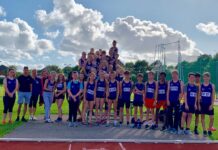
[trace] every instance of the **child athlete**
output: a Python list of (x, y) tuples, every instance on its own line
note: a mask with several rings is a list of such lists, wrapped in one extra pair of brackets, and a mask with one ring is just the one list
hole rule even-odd
[[(134, 107), (134, 118), (133, 122), (134, 126), (133, 125), (134, 129), (136, 126), (139, 130), (141, 127), (141, 126), (143, 119), (143, 104), (144, 96), (145, 96), (144, 94), (145, 86), (143, 82), (143, 76), (140, 72), (137, 76), (137, 83), (136, 83), (133, 91), (134, 95), (134, 99), (133, 103)], [(137, 116), (138, 110), (139, 108), (140, 115), (140, 119), (137, 119)]]
[(107, 126), (109, 126), (109, 122), (110, 116), (112, 106), (113, 104), (114, 112), (114, 126), (117, 126), (117, 104), (119, 92), (119, 83), (120, 82), (116, 81), (115, 76), (116, 78), (116, 72), (112, 71), (110, 74), (110, 79), (108, 80), (110, 80), (108, 84), (107, 96), (108, 102), (108, 113), (107, 122)]
[(131, 95), (133, 88), (132, 89), (133, 85), (133, 84), (131, 80), (130, 79), (130, 73), (129, 71), (125, 71), (124, 74), (124, 79), (121, 83), (120, 81), (120, 93), (119, 95), (121, 96), (121, 100), (119, 101), (120, 105), (120, 126), (122, 125), (123, 121), (123, 110), (125, 104), (126, 112), (126, 117), (127, 125), (129, 125), (130, 117), (130, 101)]

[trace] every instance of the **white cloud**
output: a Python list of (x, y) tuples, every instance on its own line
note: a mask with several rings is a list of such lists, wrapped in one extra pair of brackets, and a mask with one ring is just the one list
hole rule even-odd
[[(61, 1), (57, 0), (53, 0), (54, 4), (54, 8), (51, 12), (47, 12), (44, 10), (40, 10), (36, 11), (36, 15), (37, 19), (46, 30), (53, 28), (62, 28), (63, 30), (62, 40), (57, 44), (59, 49), (63, 52), (59, 52), (59, 54), (66, 57), (71, 53), (77, 55), (79, 59), (81, 51), (88, 51), (92, 47), (96, 48), (109, 49), (112, 40), (114, 39), (118, 41), (118, 45), (122, 60), (133, 60), (142, 59), (153, 60), (151, 54), (154, 54), (155, 45), (160, 43), (164, 43), (173, 42), (179, 40), (181, 41), (181, 49), (184, 59), (191, 60), (195, 59), (201, 51), (196, 48), (195, 42), (191, 40), (188, 36), (181, 32), (173, 29), (169, 27), (165, 24), (157, 22), (155, 23), (148, 21), (138, 19), (132, 16), (128, 16), (123, 18), (117, 18), (110, 24), (102, 20), (103, 16), (99, 11), (87, 8), (82, 5), (77, 3), (73, 0), (65, 0)], [(166, 46), (167, 57), (169, 57), (177, 55), (177, 45)], [(176, 58), (171, 61), (176, 63)], [(130, 59), (130, 54), (134, 55)], [(188, 57), (191, 53), (193, 57)]]
[(57, 30), (54, 32), (45, 32), (44, 35), (46, 35), (48, 38), (53, 39), (57, 38), (59, 36), (60, 32), (61, 31)]
[[(183, 55), (184, 58), (188, 58), (185, 56), (191, 53), (194, 56), (199, 56), (200, 51), (196, 48), (196, 44), (184, 34), (180, 32), (169, 27), (165, 24), (157, 22), (158, 23), (154, 23), (150, 21), (143, 21), (136, 18), (132, 16), (127, 16), (129, 17), (122, 18), (118, 18), (113, 22), (111, 26), (112, 30), (106, 32), (106, 36), (110, 39), (116, 39), (118, 42), (120, 46), (120, 50), (122, 51), (126, 51), (131, 53), (136, 57), (134, 58), (143, 59), (148, 59), (147, 55), (154, 54), (155, 50), (155, 45), (159, 44), (160, 43), (167, 43), (174, 42), (180, 40), (181, 47), (181, 51)], [(179, 44), (174, 44), (170, 45), (164, 47), (166, 52), (167, 58), (171, 56), (172, 55), (177, 55), (178, 45)], [(169, 63), (175, 62), (178, 60), (173, 60), (175, 61), (170, 61)], [(189, 58), (189, 61), (194, 60)], [(190, 51), (187, 54), (186, 51)], [(197, 57), (191, 57), (195, 59)], [(149, 58), (149, 60), (153, 59)]]
[(36, 16), (39, 22), (43, 25), (46, 30), (50, 27), (59, 27), (63, 28), (63, 37), (59, 45), (59, 49), (62, 49), (66, 51), (71, 51), (71, 52), (79, 54), (82, 50), (87, 50), (94, 46), (97, 48), (101, 48), (106, 46), (107, 45), (107, 41), (105, 38), (105, 32), (108, 26), (109, 26), (108, 23), (104, 23), (102, 20), (103, 15), (99, 12), (91, 9), (88, 9), (79, 4), (78, 4), (71, 0), (65, 0), (61, 1), (57, 0), (54, 0), (54, 10), (48, 13), (44, 10), (40, 10), (36, 11)]
[(52, 41), (45, 39), (39, 39), (37, 34), (32, 30), (34, 30), (28, 23), (23, 20), (20, 19), (20, 18), (16, 18), (12, 21), (8, 21), (4, 20), (0, 21), (0, 50), (1, 56), (0, 54), (0, 59), (4, 59), (10, 61), (18, 61), (22, 59), (25, 60), (29, 60), (33, 59), (36, 55), (41, 55), (49, 51), (54, 49), (54, 47)]
[(3, 16), (3, 17), (6, 16), (6, 13), (3, 7), (1, 5), (0, 7), (0, 17)]
[(218, 25), (214, 22), (207, 22), (209, 23), (204, 24), (206, 23), (200, 23), (196, 25), (196, 28), (201, 31), (209, 35), (218, 35)]

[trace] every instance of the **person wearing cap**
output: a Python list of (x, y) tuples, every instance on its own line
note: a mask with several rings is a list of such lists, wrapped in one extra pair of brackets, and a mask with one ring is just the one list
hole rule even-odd
[(122, 125), (123, 121), (123, 110), (125, 104), (126, 112), (126, 116), (127, 126), (129, 125), (130, 117), (130, 102), (131, 94), (133, 90), (133, 84), (131, 80), (130, 79), (130, 73), (129, 71), (125, 71), (124, 74), (124, 79), (121, 83), (120, 81), (120, 94), (121, 100), (119, 101), (120, 109), (120, 114), (119, 112), (120, 118), (120, 126)]
[(156, 99), (157, 93), (156, 95), (157, 89), (156, 81), (154, 79), (154, 72), (152, 71), (148, 71), (148, 80), (145, 84), (145, 99), (144, 101), (146, 109), (146, 117), (145, 128), (148, 129), (149, 127), (150, 120), (149, 116), (151, 112), (152, 116), (152, 120), (151, 127), (149, 128), (154, 129), (156, 128), (155, 125), (155, 114), (154, 110), (156, 105)]
[[(143, 119), (143, 102), (145, 94), (144, 95), (145, 86), (143, 82), (143, 74), (139, 73), (137, 76), (137, 82), (135, 83), (133, 92), (134, 94), (134, 99), (133, 103), (134, 107), (134, 117), (132, 121), (133, 127), (134, 128), (138, 127), (136, 128), (140, 129), (141, 127), (141, 126)], [(138, 109), (139, 107), (140, 117), (138, 120), (137, 117)]]
[[(181, 130), (179, 130), (179, 134), (185, 134), (190, 135), (191, 133), (190, 129), (190, 125), (192, 120), (192, 116), (197, 108), (198, 88), (195, 84), (195, 74), (191, 72), (188, 76), (188, 85), (187, 83), (184, 87), (184, 102), (182, 106), (182, 113), (181, 126)], [(184, 126), (186, 122), (186, 129), (184, 129)]]
[(82, 82), (78, 80), (78, 72), (74, 71), (72, 73), (72, 80), (68, 82), (67, 88), (68, 94), (69, 98), (68, 96), (69, 108), (69, 127), (76, 127), (78, 126), (77, 121), (77, 112), (79, 108), (80, 100), (79, 98), (81, 94), (83, 91), (83, 84)]
[(156, 128), (158, 127), (158, 123), (159, 117), (160, 109), (163, 108), (164, 115), (163, 116), (164, 123), (162, 127), (161, 131), (165, 131), (163, 130), (167, 129), (168, 124), (167, 123), (167, 115), (166, 117), (167, 111), (166, 113), (167, 109), (167, 88), (168, 84), (166, 80), (166, 74), (165, 72), (161, 72), (159, 75), (159, 80), (157, 84), (157, 93), (156, 91), (157, 95), (156, 110)]
[[(215, 85), (211, 83), (210, 82), (210, 74), (209, 72), (205, 72), (203, 75), (203, 83), (201, 84), (200, 91), (200, 100), (201, 98), (199, 109), (200, 107), (201, 113), (201, 120), (203, 131), (203, 135), (205, 136), (209, 135), (210, 137), (212, 134), (212, 130), (211, 130), (213, 126), (214, 120), (214, 110), (215, 92)], [(209, 127), (208, 131), (207, 131), (205, 123), (205, 115), (208, 115), (209, 117)]]
[[(179, 128), (180, 116), (180, 102), (183, 96), (183, 82), (179, 80), (179, 75), (177, 70), (173, 70), (171, 74), (172, 78), (173, 79), (169, 82), (168, 82), (167, 99), (168, 113), (167, 115), (168, 121), (170, 128), (168, 129), (170, 133), (178, 133)], [(174, 113), (174, 118), (173, 116)]]

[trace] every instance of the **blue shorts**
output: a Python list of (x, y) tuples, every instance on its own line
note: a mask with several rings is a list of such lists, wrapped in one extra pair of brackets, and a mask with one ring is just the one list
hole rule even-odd
[(86, 100), (89, 101), (94, 101), (94, 96), (93, 98), (89, 97), (86, 97)]
[(201, 114), (208, 115), (214, 115), (214, 108), (211, 110), (209, 110), (210, 104), (202, 104), (201, 102)]
[(104, 93), (100, 93), (96, 92), (96, 98), (105, 98), (105, 94)]
[(115, 95), (109, 95), (108, 98), (110, 100), (116, 100), (117, 98), (117, 96)]
[(19, 90), (18, 95), (18, 104), (24, 104), (22, 103), (26, 104), (29, 104), (30, 103), (31, 93), (32, 92), (20, 92)]
[(188, 105), (189, 109), (187, 111), (185, 108), (185, 104), (183, 104), (181, 110), (182, 108), (182, 112), (189, 113), (195, 114), (193, 113), (197, 112), (195, 110), (195, 106), (193, 105)]
[(131, 108), (130, 107), (130, 100), (126, 100), (122, 99), (118, 102), (119, 107), (123, 108), (124, 106), (124, 104), (127, 109)]

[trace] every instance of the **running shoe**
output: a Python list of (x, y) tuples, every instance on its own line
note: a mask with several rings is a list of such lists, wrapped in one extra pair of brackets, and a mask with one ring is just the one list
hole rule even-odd
[(204, 138), (205, 137), (206, 137), (208, 133), (206, 132), (208, 131), (203, 131)]
[(212, 136), (212, 131), (208, 131), (208, 136)]

